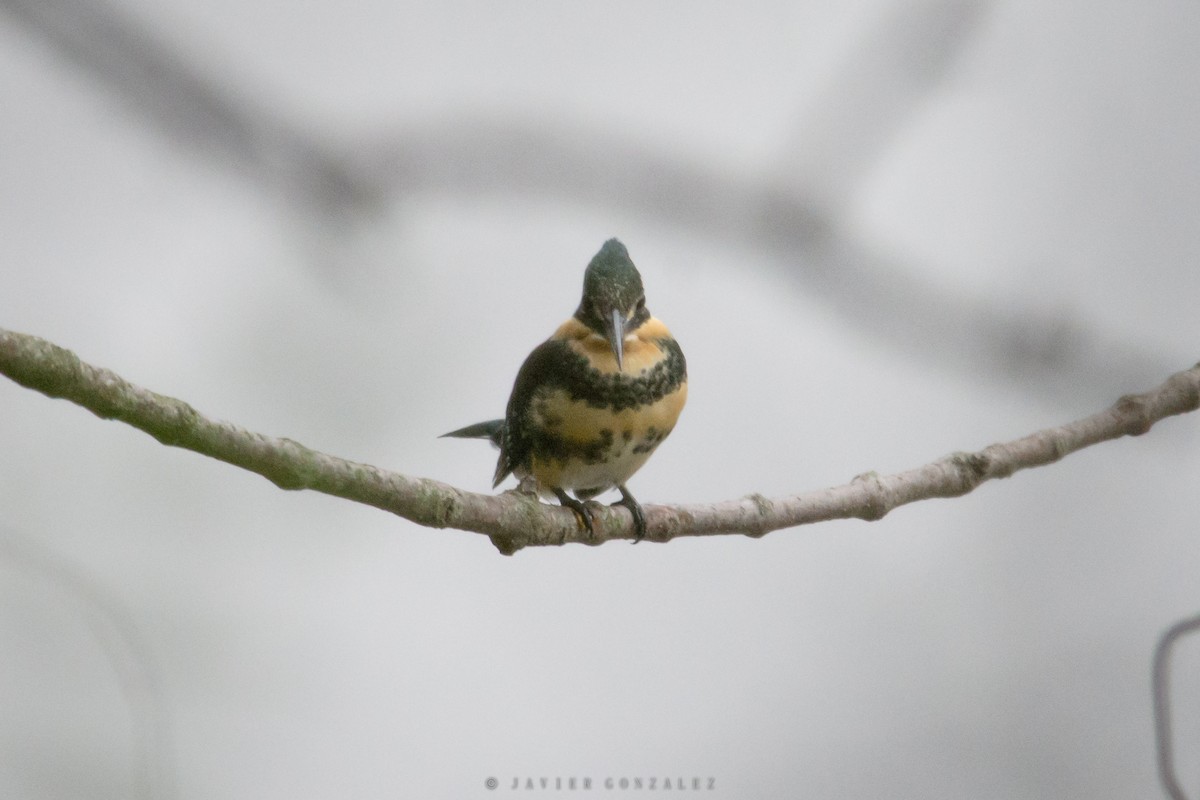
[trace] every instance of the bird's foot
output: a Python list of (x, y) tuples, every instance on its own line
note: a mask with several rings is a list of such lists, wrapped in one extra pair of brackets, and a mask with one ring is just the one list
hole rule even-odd
[(622, 499), (613, 503), (612, 506), (623, 506), (629, 510), (633, 518), (635, 533), (634, 544), (644, 539), (646, 534), (646, 522), (643, 509), (639, 502), (634, 498), (623, 484), (617, 487), (622, 496)]
[(560, 504), (573, 510), (590, 537), (595, 537), (595, 532), (594, 521), (591, 509), (582, 501), (571, 497), (564, 491), (560, 489), (555, 489), (554, 492), (560, 502)]

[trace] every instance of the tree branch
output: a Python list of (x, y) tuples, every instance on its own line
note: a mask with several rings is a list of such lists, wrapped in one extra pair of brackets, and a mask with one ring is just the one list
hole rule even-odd
[[(315, 451), (289, 439), (271, 437), (208, 418), (184, 402), (136, 386), (108, 370), (85, 364), (72, 352), (36, 337), (0, 329), (0, 372), (22, 386), (81, 405), (102, 418), (119, 420), (146, 432), (164, 444), (189, 449), (262, 475), (283, 489), (309, 489), (373, 506), (429, 527), (449, 527), (486, 534), (503, 554), (512, 554), (523, 547), (574, 542), (593, 544), (633, 537), (632, 520), (625, 508), (597, 508), (595, 536), (581, 529), (572, 510), (540, 503), (534, 496), (515, 490), (492, 496), (468, 492), (431, 479), (410, 477)], [(1018, 470), (1048, 464), (1084, 447), (1128, 435), (1140, 435), (1163, 418), (1200, 408), (1200, 364), (1168, 378), (1162, 385), (1144, 394), (1124, 396), (1110, 408), (1064, 426), (1049, 428), (1014, 441), (992, 445), (977, 452), (952, 454), (926, 465), (887, 476), (865, 473), (846, 485), (773, 499), (756, 494), (738, 500), (685, 506), (646, 506), (647, 540), (665, 542), (677, 537), (737, 533), (758, 537), (774, 530), (833, 519), (856, 518), (876, 521), (896, 507), (927, 498), (963, 496), (987, 480), (1008, 477)]]

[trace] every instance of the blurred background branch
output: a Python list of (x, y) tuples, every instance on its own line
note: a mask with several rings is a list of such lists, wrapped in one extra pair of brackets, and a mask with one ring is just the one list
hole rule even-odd
[[(86, 626), (105, 659), (130, 714), (136, 759), (133, 772), (134, 797), (150, 799), (177, 797), (173, 771), (172, 733), (162, 683), (149, 646), (130, 613), (107, 587), (48, 547), (5, 527), (0, 527), (0, 564), (44, 583), (53, 589), (51, 599), (63, 600)], [(49, 773), (62, 770), (62, 766), (32, 745), (27, 755), (35, 764), (34, 768)], [(83, 662), (91, 654), (85, 651), (72, 654)]]
[(818, 102), (802, 110), (790, 149), (776, 170), (755, 180), (729, 175), (704, 164), (653, 149), (637, 138), (560, 119), (547, 124), (463, 113), (384, 135), (376, 132), (355, 143), (327, 142), (278, 109), (242, 75), (237, 88), (188, 59), (133, 14), (101, 0), (0, 0), (0, 8), (138, 111), (148, 123), (322, 220), (328, 233), (344, 235), (348, 221), (369, 219), (383, 208), (421, 191), (507, 197), (524, 194), (594, 207), (613, 215), (661, 222), (695, 234), (768, 253), (799, 291), (825, 298), (850, 325), (934, 364), (1002, 382), (1022, 380), (1026, 389), (1055, 397), (1078, 391), (1098, 398), (1142, 385), (1171, 370), (1171, 358), (1075, 316), (1059, 304), (1039, 308), (1015, 297), (958, 295), (914, 266), (864, 243), (844, 225), (846, 211), (865, 175), (966, 54), (991, 5), (981, 0), (937, 0), (899, 5), (881, 17), (833, 75)]
[(149, 124), (177, 142), (215, 160), (295, 204), (332, 217), (368, 214), (383, 203), (382, 189), (352, 167), (353, 161), (337, 148), (323, 142), (297, 122), (274, 110), (262, 92), (245, 91), (192, 62), (155, 30), (118, 5), (102, 0), (0, 0), (0, 8), (102, 87), (123, 99)]
[(1200, 615), (1179, 621), (1166, 630), (1159, 639), (1155, 651), (1153, 663), (1153, 690), (1157, 761), (1160, 780), (1171, 800), (1189, 800), (1177, 775), (1172, 737), (1170, 685), (1171, 661), (1174, 647), (1179, 640), (1200, 630)]

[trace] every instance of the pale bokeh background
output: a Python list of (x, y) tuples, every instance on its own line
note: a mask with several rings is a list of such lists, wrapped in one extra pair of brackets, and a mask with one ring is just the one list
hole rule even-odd
[[(674, 329), (690, 361), (691, 401), (675, 433), (631, 484), (643, 502), (691, 502), (822, 488), (868, 470), (893, 471), (1083, 416), (1196, 362), (1200, 282), (1200, 6), (1183, 0), (1121, 4), (1013, 2), (488, 3), (4, 0), (0, 8), (0, 326), (42, 336), (211, 415), (358, 460), (486, 492), (495, 455), (482, 443), (437, 440), (438, 433), (501, 413), (521, 358), (575, 308), (584, 265), (606, 237), (620, 235), (642, 269), (651, 309)], [(1159, 632), (1200, 607), (1198, 420), (1188, 416), (953, 500), (906, 506), (879, 523), (830, 523), (766, 536), (535, 550), (504, 559), (480, 535), (430, 530), (330, 497), (292, 492), (0, 380), (0, 797), (460, 798), (571, 794), (510, 790), (514, 778), (592, 778), (594, 795), (644, 797), (651, 793), (602, 789), (606, 778), (716, 778), (712, 797), (1128, 798), (1156, 796), (1149, 660)], [(1200, 797), (1200, 642), (1180, 647), (1175, 697), (1181, 778)]]

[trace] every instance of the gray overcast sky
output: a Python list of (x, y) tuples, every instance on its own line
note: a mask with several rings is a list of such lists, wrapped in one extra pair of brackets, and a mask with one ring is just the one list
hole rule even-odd
[[(520, 360), (576, 307), (583, 268), (604, 238), (620, 236), (641, 268), (651, 309), (671, 327), (688, 356), (691, 398), (675, 433), (630, 485), (643, 503), (695, 502), (834, 486), (868, 470), (889, 472), (1077, 418), (1196, 362), (1200, 242), (1200, 7), (1183, 2), (662, 3), (322, 3), (5, 0), (0, 11), (0, 326), (38, 335), (213, 416), (358, 460), (486, 492), (495, 456), (484, 444), (436, 439), (444, 431), (501, 413)], [(1196, 419), (1184, 417), (954, 500), (909, 506), (876, 523), (834, 523), (749, 538), (550, 549), (501, 558), (483, 536), (428, 530), (328, 497), (294, 493), (0, 381), (0, 793), (7, 797), (493, 797), (572, 792), (511, 788), (529, 778), (590, 778), (593, 794), (647, 796), (619, 779), (715, 779), (709, 797), (1155, 797), (1148, 664), (1159, 632), (1197, 609)], [(1181, 648), (1175, 692), (1181, 778), (1200, 793), (1200, 656)]]

